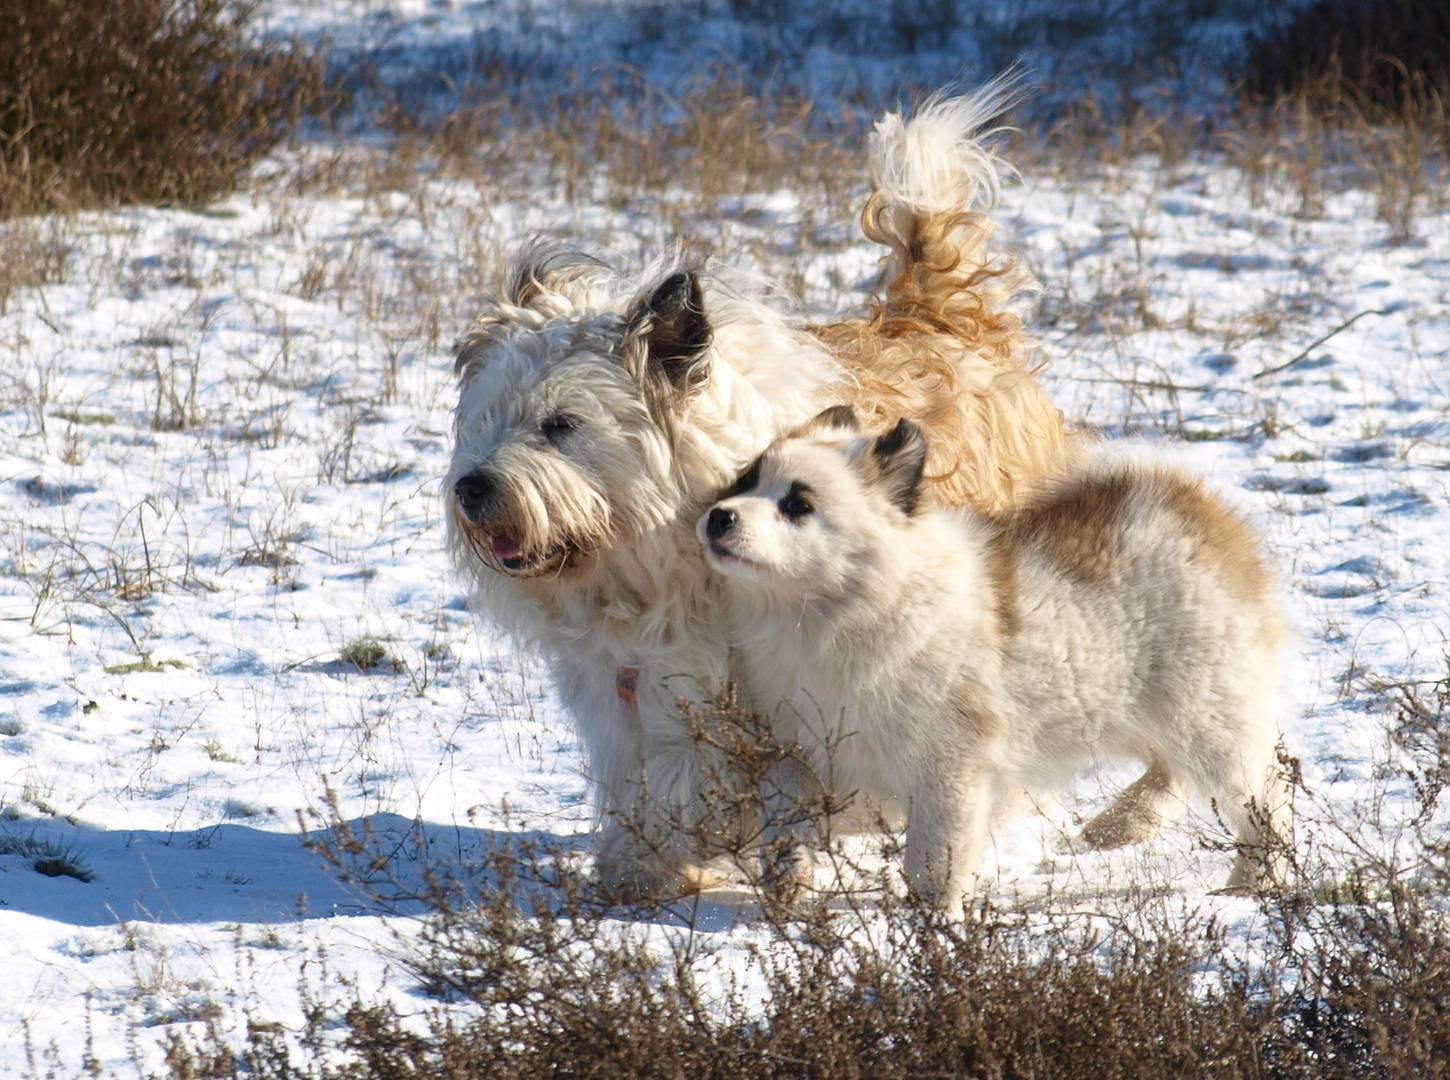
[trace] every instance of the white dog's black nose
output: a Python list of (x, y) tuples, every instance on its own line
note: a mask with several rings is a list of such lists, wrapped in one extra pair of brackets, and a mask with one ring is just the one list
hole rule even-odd
[(719, 540), (738, 525), (739, 519), (735, 511), (716, 506), (709, 513), (706, 524), (706, 533), (708, 538), (712, 540)]
[(496, 490), (495, 482), (486, 473), (476, 472), (459, 479), (454, 486), (454, 491), (464, 515), (471, 521), (478, 522), (483, 518)]

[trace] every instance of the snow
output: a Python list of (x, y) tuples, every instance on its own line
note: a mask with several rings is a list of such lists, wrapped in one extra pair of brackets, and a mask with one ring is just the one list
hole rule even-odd
[[(612, 257), (639, 258), (670, 242), (666, 226), (601, 199), (568, 204), (557, 191), (519, 198), (439, 175), (388, 191), (291, 189), (277, 179), (329, 150), (317, 146), (276, 154), (267, 179), (204, 212), (143, 208), (5, 225), (59, 241), (64, 270), (10, 295), (0, 317), (0, 917), (0, 954), (12, 989), (0, 1002), (0, 1073), (17, 1074), (50, 1056), (74, 1069), (84, 1053), (125, 1076), (133, 1059), (155, 1062), (159, 1035), (216, 1007), (235, 1031), (256, 1016), (300, 1024), (299, 978), (330, 994), (346, 983), (417, 1013), (426, 1004), (403, 962), (414, 906), (385, 911), (329, 873), (298, 834), (323, 825), (329, 786), (344, 817), (405, 837), (416, 820), (438, 852), (470, 853), (524, 838), (581, 851), (590, 825), (578, 743), (539, 663), (471, 614), (443, 556), (438, 479), (446, 469), (453, 398), (450, 345), (505, 251), (541, 230)], [(998, 217), (1046, 287), (1037, 319), (1045, 385), (1070, 419), (1114, 439), (1130, 435), (1208, 475), (1261, 529), (1280, 568), (1299, 645), (1287, 742), (1315, 796), (1304, 821), (1333, 868), (1333, 824), (1383, 796), (1384, 717), (1368, 706), (1370, 679), (1443, 676), (1450, 625), (1450, 210), (1442, 193), (1423, 197), (1410, 245), (1393, 246), (1370, 191), (1327, 193), (1321, 217), (1305, 217), (1288, 194), (1252, 191), (1244, 176), (1211, 159), (1166, 170), (1145, 161), (1087, 176), (1032, 174), (1006, 194)], [(1212, 896), (1230, 858), (1199, 843), (1216, 828), (1203, 806), (1143, 850), (1109, 855), (1070, 853), (1063, 838), (1131, 774), (1106, 769), (1038, 808), (998, 822), (988, 869), (1001, 896), (1041, 897), (1049, 886), (1105, 902), (1146, 877), (1231, 922), (1252, 920), (1249, 902)], [(274, 28), (345, 36), (385, 9), (399, 41), (429, 42), (480, 30), (502, 7), (350, 4), (269, 6)], [(805, 301), (823, 316), (860, 302), (878, 253), (854, 233), (804, 261)], [(728, 241), (758, 252), (810, 228), (798, 192), (778, 189), (720, 201)], [(747, 934), (727, 896), (704, 903), (700, 924), (727, 949)], [(386, 657), (366, 669), (344, 656), (373, 640)], [(36, 873), (37, 859), (58, 859), (94, 878)]]

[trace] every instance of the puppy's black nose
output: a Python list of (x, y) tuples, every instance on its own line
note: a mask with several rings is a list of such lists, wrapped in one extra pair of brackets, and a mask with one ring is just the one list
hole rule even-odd
[(482, 518), (496, 491), (496, 484), (485, 472), (475, 472), (461, 478), (454, 484), (454, 490), (464, 514), (470, 521), (477, 522)]
[(710, 512), (707, 519), (706, 528), (707, 537), (712, 540), (718, 540), (738, 525), (739, 518), (735, 511), (716, 506)]

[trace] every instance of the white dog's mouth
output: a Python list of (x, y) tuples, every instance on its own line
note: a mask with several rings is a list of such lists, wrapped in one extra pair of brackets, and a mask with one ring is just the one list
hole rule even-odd
[(510, 534), (496, 534), (489, 538), (489, 551), (495, 564), (503, 573), (520, 578), (534, 578), (557, 572), (565, 567), (579, 551), (571, 545), (562, 542), (536, 552), (526, 552), (518, 539)]

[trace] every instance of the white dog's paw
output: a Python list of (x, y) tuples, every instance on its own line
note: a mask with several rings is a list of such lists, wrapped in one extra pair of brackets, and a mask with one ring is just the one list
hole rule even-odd
[(1227, 881), (1223, 887), (1214, 891), (1213, 895), (1228, 896), (1257, 896), (1284, 892), (1286, 883), (1282, 856), (1260, 850), (1241, 850), (1236, 858)]
[(682, 853), (665, 850), (668, 845), (652, 846), (623, 826), (612, 825), (605, 828), (594, 863), (597, 889), (612, 902), (624, 904), (659, 902), (690, 895), (726, 884), (730, 878), (720, 867), (688, 858)]

